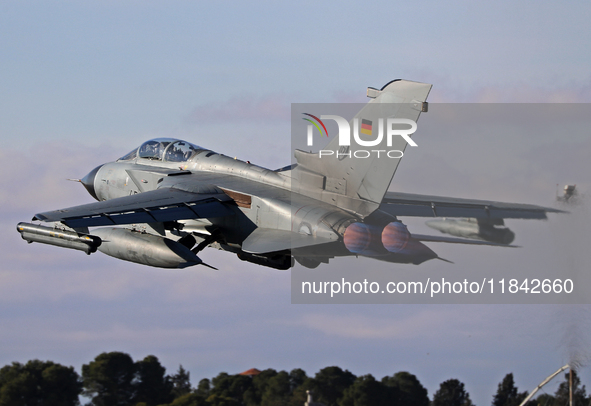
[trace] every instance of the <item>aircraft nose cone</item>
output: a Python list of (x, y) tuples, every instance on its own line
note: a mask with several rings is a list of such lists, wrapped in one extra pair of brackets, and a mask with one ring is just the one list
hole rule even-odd
[(101, 165), (95, 168), (80, 180), (80, 181), (92, 197), (94, 197), (97, 201), (100, 200), (97, 196), (94, 185), (95, 183), (96, 174), (103, 165)]

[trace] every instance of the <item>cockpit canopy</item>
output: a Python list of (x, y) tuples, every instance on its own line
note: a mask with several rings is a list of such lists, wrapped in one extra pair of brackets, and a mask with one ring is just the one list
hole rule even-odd
[(161, 161), (172, 162), (183, 162), (187, 161), (199, 151), (205, 150), (202, 148), (186, 141), (170, 138), (158, 138), (144, 142), (139, 148), (135, 149), (123, 157), (119, 159), (124, 161), (138, 158)]

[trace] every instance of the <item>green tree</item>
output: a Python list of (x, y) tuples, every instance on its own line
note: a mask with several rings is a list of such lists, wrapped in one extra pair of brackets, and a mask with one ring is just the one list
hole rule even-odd
[(289, 374), (290, 383), (291, 391), (292, 392), (297, 388), (303, 384), (308, 378), (306, 372), (299, 368), (297, 368), (292, 370)]
[(84, 395), (91, 398), (91, 405), (98, 406), (126, 406), (131, 404), (134, 394), (134, 389), (133, 380), (135, 376), (136, 366), (131, 358), (128, 354), (120, 352), (101, 353), (91, 362), (82, 366), (83, 392)]
[(211, 395), (215, 394), (216, 395), (222, 396), (229, 393), (229, 389), (232, 384), (232, 376), (225, 372), (221, 372), (215, 377), (211, 381), (212, 388), (210, 389)]
[(364, 375), (366, 376), (357, 377), (353, 384), (344, 390), (342, 398), (337, 402), (341, 406), (385, 406), (391, 404), (390, 399), (391, 399), (390, 392), (394, 391), (395, 389), (387, 387), (377, 380), (371, 375)]
[(0, 406), (25, 405), (37, 405), (46, 404), (54, 406), (72, 406), (79, 405), (78, 397), (83, 389), (78, 375), (72, 367), (66, 367), (51, 361), (32, 360), (23, 365), (18, 362), (0, 369)]
[(546, 393), (544, 393), (540, 395), (533, 401), (530, 400), (527, 404), (528, 405), (533, 404), (539, 406), (553, 406), (555, 401), (555, 397), (551, 395)]
[[(586, 406), (590, 403), (586, 395), (586, 389), (584, 385), (581, 386), (581, 383), (579, 378), (575, 371), (572, 371), (573, 376), (572, 380), (573, 396), (573, 405), (578, 406)], [(565, 373), (565, 379), (559, 386), (554, 396), (554, 406), (564, 406), (569, 404), (570, 391), (569, 386), (569, 373)]]
[(423, 387), (415, 375), (408, 372), (398, 372), (392, 376), (383, 378), (382, 382), (385, 386), (396, 389), (395, 391), (391, 392), (392, 400), (397, 406), (429, 406), (430, 401), (429, 400), (427, 389)]
[(282, 406), (288, 403), (291, 393), (291, 386), (290, 375), (285, 371), (280, 371), (278, 374), (270, 378), (267, 382), (267, 384), (261, 399), (261, 406)]
[[(311, 378), (307, 378), (298, 386), (293, 390), (291, 394), (290, 399), (287, 404), (289, 406), (302, 406), (307, 400), (307, 390), (313, 390), (314, 386), (314, 380)], [(314, 400), (317, 401), (316, 397)]]
[(173, 402), (168, 405), (170, 406), (211, 406), (205, 399), (205, 398), (195, 393), (189, 393), (176, 398)]
[(440, 384), (440, 387), (434, 395), (433, 399), (432, 406), (473, 406), (469, 396), (470, 395), (466, 391), (463, 383), (456, 379), (450, 379)]
[(170, 378), (173, 386), (172, 393), (175, 399), (192, 392), (192, 387), (190, 381), (190, 373), (184, 369), (182, 365), (180, 365), (177, 373)]
[(133, 403), (143, 402), (148, 406), (155, 406), (173, 401), (172, 391), (173, 385), (169, 377), (165, 375), (165, 369), (160, 363), (157, 357), (150, 355), (135, 363), (136, 375), (133, 383), (134, 389)]
[(210, 394), (211, 388), (211, 384), (209, 379), (205, 378), (199, 381), (197, 388), (195, 392), (197, 394), (205, 398), (207, 398)]
[(246, 393), (246, 392), (252, 390), (253, 379), (248, 376), (238, 375), (230, 375), (224, 372), (212, 379), (213, 388), (210, 391), (208, 399), (215, 395), (212, 399), (216, 399), (216, 402), (226, 401), (223, 399), (233, 399), (242, 404)]
[(514, 382), (513, 374), (509, 372), (504, 378), (500, 384), (499, 382), (497, 393), (493, 397), (492, 406), (518, 406), (527, 396), (527, 392), (519, 393), (517, 388)]
[(213, 406), (241, 406), (241, 403), (237, 400), (236, 399), (215, 394), (212, 394), (211, 396), (206, 399), (208, 405)]
[(339, 399), (343, 396), (343, 391), (353, 384), (356, 378), (352, 373), (347, 370), (344, 371), (340, 368), (336, 366), (331, 366), (320, 370), (315, 376), (313, 380), (313, 386), (314, 400), (323, 403), (328, 406), (336, 406)]
[(265, 369), (258, 374), (252, 377), (251, 381), (251, 385), (248, 389), (244, 391), (243, 400), (244, 404), (248, 406), (260, 406), (261, 404), (263, 395), (265, 392), (269, 383), (270, 379), (274, 377), (278, 374), (276, 370), (272, 369)]

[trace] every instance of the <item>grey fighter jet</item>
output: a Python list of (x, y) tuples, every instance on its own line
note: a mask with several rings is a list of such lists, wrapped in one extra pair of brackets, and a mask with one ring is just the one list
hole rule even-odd
[[(295, 261), (311, 269), (338, 256), (364, 256), (387, 262), (419, 264), (439, 256), (422, 242), (439, 242), (506, 246), (506, 239), (490, 237), (489, 233), (504, 232), (492, 226), (506, 218), (545, 219), (546, 213), (558, 210), (531, 205), (408, 194), (387, 191), (410, 137), (405, 137), (390, 128), (391, 118), (416, 125), (419, 115), (427, 110), (426, 100), (432, 85), (396, 79), (380, 89), (368, 88), (368, 96), (372, 99), (348, 124), (354, 130), (355, 142), (335, 136), (322, 154), (295, 150), (296, 164), (277, 170), (271, 170), (218, 153), (182, 140), (164, 138), (149, 140), (114, 162), (106, 163), (94, 169), (79, 181), (98, 202), (34, 215), (32, 223), (18, 223), (17, 229), (25, 241), (44, 243), (83, 251), (89, 254), (98, 250), (115, 258), (155, 267), (182, 268), (203, 263), (198, 254), (207, 246), (234, 253), (242, 260), (278, 269), (289, 269)], [(474, 224), (485, 226), (488, 238), (478, 238), (478, 234), (455, 233), (469, 238), (411, 234), (399, 218), (406, 216), (476, 219)], [(336, 116), (316, 116), (306, 113), (305, 119), (320, 129), (321, 120)], [(457, 227), (457, 223), (444, 223), (444, 228)], [(379, 128), (379, 137), (370, 135)], [(344, 118), (338, 125), (347, 125)]]

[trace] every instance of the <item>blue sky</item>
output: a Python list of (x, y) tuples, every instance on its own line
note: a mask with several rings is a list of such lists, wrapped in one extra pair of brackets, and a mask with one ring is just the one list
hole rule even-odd
[[(250, 3), (177, 1), (4, 1), (0, 3), (0, 124), (2, 187), (0, 294), (0, 365), (39, 357), (79, 367), (103, 351), (122, 350), (137, 358), (154, 353), (172, 373), (181, 363), (190, 370), (194, 381), (224, 371), (236, 373), (252, 367), (284, 369), (303, 367), (310, 375), (327, 365), (338, 365), (359, 375), (370, 373), (379, 378), (405, 369), (417, 375), (432, 395), (441, 381), (454, 377), (464, 381), (477, 406), (487, 405), (504, 374), (513, 371), (520, 390), (529, 390), (568, 360), (568, 341), (561, 331), (576, 331), (577, 340), (588, 346), (589, 316), (587, 307), (552, 306), (366, 305), (290, 305), (289, 272), (277, 272), (242, 262), (229, 254), (205, 251), (204, 260), (225, 270), (217, 272), (204, 269), (165, 271), (119, 262), (99, 254), (88, 257), (78, 252), (25, 244), (14, 230), (17, 221), (27, 221), (34, 213), (89, 202), (91, 198), (80, 186), (64, 179), (85, 176), (93, 167), (121, 156), (146, 139), (164, 136), (176, 137), (274, 169), (290, 162), (288, 105), (293, 102), (364, 101), (366, 86), (380, 87), (395, 77), (433, 83), (430, 102), (556, 102), (587, 103), (591, 101), (589, 2), (432, 2), (254, 2)], [(434, 134), (417, 135), (421, 151), (407, 155), (392, 185), (402, 191), (551, 204), (556, 183), (571, 182), (589, 188), (589, 134), (543, 134), (520, 141), (501, 159), (493, 154), (503, 148), (493, 138), (478, 133), (455, 136), (446, 143)], [(482, 248), (448, 247), (441, 251), (465, 269), (537, 254), (553, 240), (537, 238), (545, 233), (561, 235), (560, 225), (550, 223), (514, 223), (524, 254), (503, 254)], [(577, 238), (573, 256), (589, 250)]]

